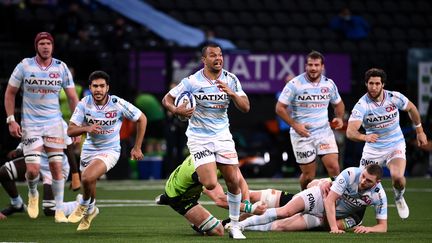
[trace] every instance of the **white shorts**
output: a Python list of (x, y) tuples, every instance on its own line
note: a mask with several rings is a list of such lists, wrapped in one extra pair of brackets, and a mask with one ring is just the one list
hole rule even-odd
[(329, 154), (338, 153), (338, 147), (332, 130), (329, 127), (328, 129), (324, 129), (318, 134), (312, 135), (309, 137), (302, 137), (296, 133), (295, 134), (291, 133), (291, 141), (293, 148), (294, 154), (296, 158), (296, 162), (299, 164), (307, 164), (315, 160), (317, 155), (322, 155)]
[(34, 151), (38, 148), (44, 145), (51, 148), (62, 149), (66, 148), (64, 137), (64, 130), (62, 120), (60, 120), (45, 125), (39, 126), (23, 127), (22, 142), (23, 140), (23, 150), (24, 156)]
[(106, 166), (107, 170), (105, 171), (107, 172), (115, 166), (120, 156), (120, 153), (112, 150), (108, 150), (102, 152), (89, 154), (82, 152), (81, 155), (80, 166), (80, 170), (83, 171), (93, 160), (98, 159), (103, 161)]
[(324, 205), (323, 198), (321, 192), (321, 190), (319, 186), (316, 186), (309, 188), (298, 193), (293, 197), (300, 197), (303, 199), (305, 206), (303, 213), (313, 215), (318, 217), (321, 218), (324, 216)]
[(209, 163), (215, 162), (223, 164), (238, 165), (238, 158), (234, 142), (231, 138), (227, 140), (207, 141), (192, 141), (188, 140), (187, 145), (192, 156), (194, 163), (195, 169), (201, 165)]
[[(45, 158), (41, 160), (40, 167), (40, 173), (42, 176), (43, 184), (47, 184), (52, 185), (52, 175), (49, 167), (49, 163), (47, 159), (45, 159)], [(62, 171), (63, 177), (67, 180), (70, 170), (70, 167), (67, 156), (65, 154), (63, 159), (62, 166)]]
[(370, 164), (377, 164), (381, 166), (387, 165), (390, 161), (396, 158), (400, 158), (406, 161), (406, 146), (404, 142), (403, 142), (386, 149), (376, 149), (366, 145), (365, 146), (363, 150), (362, 156), (359, 167), (362, 168)]

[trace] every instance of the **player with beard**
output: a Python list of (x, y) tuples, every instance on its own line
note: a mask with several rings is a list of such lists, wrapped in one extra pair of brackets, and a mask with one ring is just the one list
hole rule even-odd
[(322, 74), (324, 70), (324, 58), (322, 54), (316, 51), (313, 51), (307, 55), (307, 61), (305, 66), (306, 72), (290, 80), (285, 86), (280, 96), (276, 105), (276, 113), (287, 123), (291, 126), (290, 135), (295, 156), (301, 170), (300, 183), (302, 190), (307, 188), (307, 185), (316, 177), (316, 157), (319, 156), (330, 177), (337, 176), (340, 172), (338, 157), (338, 149), (335, 138), (328, 121), (328, 107), (331, 102), (335, 114), (332, 123), (336, 129), (341, 129), (343, 125), (343, 117), (345, 107), (334, 82)]
[[(49, 165), (53, 179), (52, 188), (57, 207), (55, 215), (55, 222), (68, 222), (62, 210), (61, 211), (64, 192), (64, 180), (62, 172), (63, 150), (66, 146), (64, 140), (64, 130), (62, 124), (62, 115), (60, 110), (59, 101), (60, 91), (63, 87), (68, 98), (70, 109), (74, 110), (78, 100), (72, 76), (70, 71), (65, 63), (52, 57), (54, 46), (54, 40), (49, 32), (40, 32), (35, 37), (34, 44), (36, 51), (36, 57), (23, 59), (15, 68), (9, 80), (5, 95), (5, 107), (10, 134), (16, 138), (22, 138), (26, 169), (26, 178), (29, 190), (27, 211), (30, 218), (37, 218), (39, 211), (39, 196), (37, 185), (39, 181), (41, 154), (44, 149), (48, 157)], [(21, 126), (15, 120), (15, 99), (19, 89), (23, 91), (23, 96), (21, 120)], [(75, 142), (79, 142), (79, 138), (75, 138)]]
[[(165, 95), (162, 102), (166, 109), (173, 113), (173, 114), (190, 118), (186, 134), (188, 138), (187, 145), (192, 156), (195, 168), (198, 175), (199, 181), (206, 189), (211, 190), (215, 188), (217, 184), (217, 168), (221, 172), (224, 178), (228, 189), (227, 198), (229, 209), (229, 216), (233, 225), (229, 236), (236, 239), (245, 239), (245, 237), (237, 226), (240, 213), (240, 204), (242, 200), (242, 193), (240, 187), (239, 179), (237, 175), (238, 165), (238, 157), (229, 127), (229, 121), (227, 112), (230, 102), (233, 101), (237, 109), (243, 112), (248, 112), (250, 108), (249, 99), (242, 89), (239, 79), (233, 74), (223, 69), (223, 55), (220, 46), (213, 44), (208, 44), (202, 48), (202, 55), (201, 59), (204, 65), (204, 68), (185, 78)], [(197, 104), (195, 108), (186, 109), (186, 104), (176, 107), (174, 103), (175, 98), (185, 91), (190, 91), (195, 97)]]
[[(406, 166), (406, 148), (404, 136), (399, 124), (399, 110), (407, 111), (416, 131), (418, 146), (426, 146), (428, 142), (421, 123), (421, 118), (415, 105), (402, 94), (395, 91), (389, 91), (384, 89), (387, 80), (387, 76), (384, 70), (373, 68), (365, 72), (365, 84), (367, 88), (367, 93), (361, 97), (353, 109), (348, 123), (347, 136), (351, 140), (365, 143), (360, 164), (361, 169), (369, 164), (386, 165), (390, 171), (398, 214), (403, 220), (409, 217), (409, 209), (404, 197), (406, 182), (404, 175)], [(361, 125), (365, 130), (365, 134), (358, 132)]]
[(89, 229), (91, 222), (100, 211), (95, 205), (96, 201), (96, 185), (97, 179), (114, 167), (118, 160), (120, 155), (120, 136), (119, 134), (122, 122), (124, 118), (128, 119), (137, 123), (137, 132), (134, 146), (131, 151), (131, 159), (137, 160), (141, 160), (143, 156), (141, 148), (147, 124), (147, 120), (144, 114), (137, 108), (123, 99), (117, 96), (108, 94), (110, 81), (109, 75), (102, 71), (95, 71), (89, 75), (89, 87), (91, 94), (83, 98), (77, 106), (70, 120), (68, 131), (68, 136), (78, 136), (86, 133), (87, 136), (82, 148), (80, 166), (82, 172), (81, 177), (83, 192), (83, 196), (79, 206), (75, 210), (68, 218), (69, 222), (76, 223), (81, 221), (77, 229), (79, 231)]

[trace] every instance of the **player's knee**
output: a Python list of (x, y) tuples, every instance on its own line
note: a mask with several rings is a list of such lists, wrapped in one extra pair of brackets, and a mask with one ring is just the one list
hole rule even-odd
[(220, 221), (212, 215), (211, 215), (203, 221), (198, 227), (200, 231), (204, 232), (208, 235), (223, 235), (223, 227)]
[(48, 152), (47, 155), (48, 155), (48, 159), (49, 163), (62, 163), (63, 161), (63, 156), (64, 156), (63, 152)]
[(42, 153), (34, 151), (36, 152), (32, 152), (26, 155), (25, 155), (24, 159), (26, 164), (39, 164), (40, 166), (41, 160), (41, 154)]
[(207, 179), (209, 180), (202, 180), (201, 182), (206, 189), (208, 190), (212, 190), (216, 187), (217, 183), (217, 181), (215, 180), (211, 180)]
[(260, 201), (266, 203), (269, 209), (270, 208), (274, 208), (280, 205), (276, 205), (277, 199), (278, 194), (277, 196), (276, 190), (272, 189), (261, 190), (261, 196)]

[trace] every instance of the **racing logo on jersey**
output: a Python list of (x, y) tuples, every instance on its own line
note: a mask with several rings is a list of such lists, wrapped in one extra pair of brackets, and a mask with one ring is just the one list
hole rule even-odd
[(392, 104), (387, 107), (385, 107), (386, 112), (391, 112), (397, 109), (397, 107), (393, 104)]
[(60, 74), (57, 72), (50, 72), (49, 75), (50, 78), (55, 78), (56, 79), (60, 78)]
[(105, 117), (108, 118), (113, 118), (117, 117), (117, 111), (115, 110), (113, 111), (109, 111), (105, 113)]
[(372, 199), (368, 196), (367, 195), (363, 195), (361, 198), (361, 200), (362, 200), (368, 205), (370, 205), (372, 203)]
[(322, 87), (321, 89), (321, 93), (329, 93), (329, 88), (327, 87)]

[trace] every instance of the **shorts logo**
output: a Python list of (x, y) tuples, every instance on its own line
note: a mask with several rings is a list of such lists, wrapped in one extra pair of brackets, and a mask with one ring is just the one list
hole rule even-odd
[(23, 145), (30, 145), (38, 140), (38, 138), (27, 138), (29, 139), (24, 139), (23, 141)]
[(330, 144), (320, 144), (319, 148), (321, 149), (319, 150), (327, 150), (331, 148)]
[(312, 193), (310, 193), (306, 195), (308, 197), (309, 207), (309, 212), (310, 212), (314, 209), (315, 205), (315, 199)]
[(314, 155), (315, 155), (315, 151), (313, 150), (309, 150), (311, 151), (300, 152), (296, 152), (297, 157), (300, 159), (308, 158)]
[(364, 159), (362, 158), (360, 162), (361, 166), (366, 166), (370, 164), (378, 164), (378, 163), (377, 161)]
[(64, 140), (63, 138), (51, 137), (46, 137), (46, 141), (50, 143), (63, 144), (64, 144)]
[(194, 160), (198, 160), (203, 158), (206, 157), (213, 155), (213, 153), (208, 150), (203, 150), (205, 151), (201, 151), (194, 154)]
[(228, 158), (237, 158), (237, 153), (229, 153), (225, 154), (222, 154), (223, 157)]

